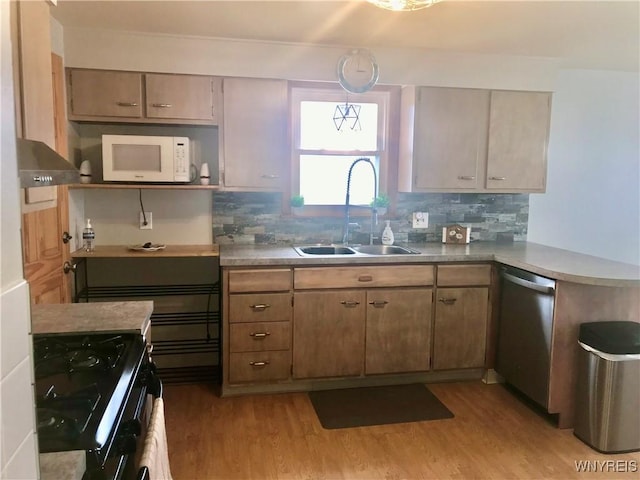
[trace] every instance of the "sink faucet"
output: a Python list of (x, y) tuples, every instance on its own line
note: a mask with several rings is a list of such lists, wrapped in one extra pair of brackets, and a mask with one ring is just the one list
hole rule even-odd
[[(347, 246), (349, 241), (350, 213), (350, 191), (352, 171), (355, 165), (362, 161), (369, 164), (373, 170), (374, 186), (374, 200), (377, 195), (377, 177), (376, 168), (369, 158), (362, 157), (355, 160), (351, 165), (348, 172), (346, 193), (345, 206), (345, 213), (343, 233), (343, 244)], [(369, 237), (369, 244), (372, 245), (374, 237), (374, 228), (377, 223), (377, 210), (373, 201), (371, 209), (371, 227)]]

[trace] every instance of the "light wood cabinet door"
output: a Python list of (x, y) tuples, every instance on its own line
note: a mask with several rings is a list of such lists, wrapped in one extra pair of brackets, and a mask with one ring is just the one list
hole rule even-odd
[(223, 112), (221, 177), (224, 181), (225, 187), (256, 190), (282, 190), (285, 184), (289, 155), (288, 140), (288, 103), (287, 82), (283, 80), (239, 78), (225, 78), (223, 82)]
[(217, 123), (217, 89), (215, 85), (216, 79), (207, 76), (160, 74), (145, 74), (146, 98), (146, 116), (150, 118), (168, 119), (203, 120)]
[(486, 186), (487, 190), (530, 191), (544, 191), (546, 186), (546, 158), (550, 121), (551, 94), (539, 92), (492, 91), (489, 130)]
[(69, 69), (67, 73), (67, 77), (69, 100), (69, 120), (84, 119), (83, 117), (114, 117), (141, 118), (143, 114), (142, 73), (97, 70)]
[(488, 288), (483, 287), (471, 288), (437, 288), (436, 295), (433, 352), (433, 370), (483, 367), (485, 362), (486, 339), (488, 316)]
[(296, 292), (294, 296), (293, 370), (293, 378), (310, 378), (356, 376), (363, 374), (365, 334), (365, 291), (357, 290), (341, 290), (343, 291)]
[(486, 138), (489, 104), (489, 91), (476, 89), (421, 87), (417, 93), (415, 125), (416, 130), (413, 173), (414, 191), (443, 189), (452, 190), (464, 190), (482, 187), (484, 179), (483, 167), (486, 154)]
[(427, 371), (429, 367), (431, 336), (432, 289), (427, 288), (401, 290), (381, 289), (367, 291), (366, 338), (365, 374), (376, 374)]

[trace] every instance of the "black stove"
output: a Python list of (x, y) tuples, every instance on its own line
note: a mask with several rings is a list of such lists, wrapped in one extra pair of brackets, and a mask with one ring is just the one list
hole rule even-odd
[(86, 450), (87, 470), (84, 479), (122, 479), (129, 459), (140, 448), (143, 430), (142, 419), (147, 393), (160, 395), (161, 385), (154, 374), (154, 365), (149, 361), (144, 340), (140, 334), (34, 335), (34, 350), (38, 440), (40, 453), (79, 450)]

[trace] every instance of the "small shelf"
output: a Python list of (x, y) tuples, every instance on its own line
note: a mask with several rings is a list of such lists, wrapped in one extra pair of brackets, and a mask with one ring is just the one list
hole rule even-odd
[(219, 293), (219, 289), (218, 284), (197, 284), (193, 285), (158, 285), (152, 286), (148, 285), (142, 286), (129, 285), (123, 286), (111, 286), (87, 287), (77, 293), (77, 299), (84, 298), (88, 299), (93, 298), (110, 298), (114, 297), (118, 298), (135, 297), (169, 296), (182, 295), (213, 295)]
[(76, 189), (150, 189), (173, 190), (220, 190), (222, 186), (218, 185), (179, 184), (131, 184), (125, 183), (121, 184), (103, 183), (92, 183), (90, 184), (73, 184), (69, 185), (69, 188)]

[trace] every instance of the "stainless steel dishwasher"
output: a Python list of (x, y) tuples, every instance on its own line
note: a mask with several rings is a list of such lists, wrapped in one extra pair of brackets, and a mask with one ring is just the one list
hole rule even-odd
[(555, 293), (555, 281), (529, 272), (511, 267), (503, 267), (500, 272), (501, 280), (501, 297), (496, 362), (496, 371), (505, 378), (506, 382), (514, 387), (543, 407), (548, 408), (549, 381), (552, 327)]

